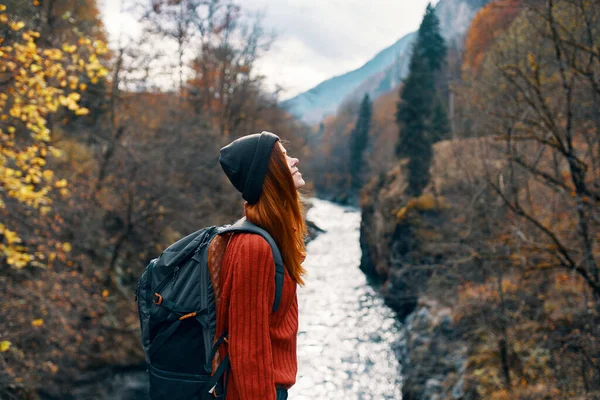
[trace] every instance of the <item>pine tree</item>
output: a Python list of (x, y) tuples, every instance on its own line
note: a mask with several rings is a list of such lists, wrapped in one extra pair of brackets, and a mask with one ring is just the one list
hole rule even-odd
[(432, 6), (429, 4), (418, 32), (417, 40), (414, 46), (409, 68), (409, 73), (404, 82), (396, 116), (400, 131), (399, 140), (396, 147), (396, 154), (400, 157), (408, 157), (408, 183), (407, 194), (418, 197), (429, 182), (429, 169), (433, 155), (432, 144), (444, 137), (448, 131), (448, 123), (443, 105), (439, 102), (436, 92), (436, 75), (442, 68), (445, 62), (447, 50), (444, 40), (440, 33), (440, 24)]
[(351, 134), (350, 139), (350, 159), (349, 166), (351, 181), (351, 190), (353, 194), (357, 194), (363, 186), (362, 174), (364, 170), (364, 151), (367, 146), (371, 121), (372, 105), (368, 94), (365, 94), (360, 106), (357, 122), (354, 129)]
[(445, 109), (443, 104), (438, 98), (435, 100), (432, 112), (429, 128), (432, 143), (435, 143), (447, 137), (450, 132), (450, 123)]
[(447, 51), (447, 47), (444, 39), (441, 33), (440, 22), (430, 2), (427, 7), (424, 17), (420, 26), (414, 51), (420, 56), (424, 56), (428, 61), (430, 70), (434, 73), (440, 70), (446, 61)]
[(429, 179), (429, 167), (431, 159), (431, 141), (427, 134), (427, 121), (430, 110), (430, 102), (434, 92), (434, 83), (428, 62), (424, 57), (413, 55), (410, 66), (410, 73), (405, 81), (401, 96), (401, 101), (398, 106), (397, 119), (401, 127), (400, 137), (396, 150), (398, 157), (409, 157), (408, 170), (408, 194), (418, 196), (426, 186)]

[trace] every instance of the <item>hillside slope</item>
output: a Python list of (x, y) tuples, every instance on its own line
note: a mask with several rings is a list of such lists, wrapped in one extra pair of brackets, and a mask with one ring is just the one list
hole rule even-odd
[[(416, 37), (416, 32), (412, 32), (399, 39), (396, 43), (381, 51), (361, 67), (345, 74), (328, 79), (315, 87), (288, 100), (282, 102), (282, 106), (290, 111), (293, 115), (307, 123), (312, 124), (320, 122), (325, 116), (335, 113), (340, 105), (347, 100), (360, 99), (367, 91), (373, 99), (393, 88), (406, 76), (412, 45)], [(436, 6), (436, 12), (439, 16), (443, 34), (448, 41), (461, 40), (475, 14), (489, 0), (441, 0)]]

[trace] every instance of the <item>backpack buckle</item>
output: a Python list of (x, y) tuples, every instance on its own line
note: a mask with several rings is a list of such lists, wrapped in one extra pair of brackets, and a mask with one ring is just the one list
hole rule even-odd
[(182, 320), (194, 317), (197, 315), (197, 312), (193, 312), (186, 314), (180, 317), (179, 320)]
[(154, 304), (159, 305), (162, 303), (163, 299), (163, 297), (158, 293), (154, 293), (154, 295), (152, 301)]

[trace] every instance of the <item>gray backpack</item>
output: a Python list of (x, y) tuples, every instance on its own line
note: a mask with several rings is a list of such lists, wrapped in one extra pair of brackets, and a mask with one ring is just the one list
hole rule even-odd
[(164, 250), (159, 257), (150, 261), (138, 282), (135, 293), (140, 321), (142, 345), (148, 366), (151, 400), (225, 399), (228, 378), (229, 356), (222, 359), (212, 376), (212, 363), (218, 349), (227, 338), (227, 331), (216, 338), (216, 310), (214, 294), (208, 266), (208, 248), (214, 236), (228, 232), (247, 232), (261, 235), (271, 246), (274, 260), (276, 289), (272, 312), (279, 308), (284, 275), (284, 268), (281, 255), (272, 237), (263, 229), (242, 218), (232, 225), (213, 226), (199, 230), (181, 239)]

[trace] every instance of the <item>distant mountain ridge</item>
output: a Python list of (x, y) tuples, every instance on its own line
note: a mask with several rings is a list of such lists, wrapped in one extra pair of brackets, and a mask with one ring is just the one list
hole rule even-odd
[[(369, 93), (371, 97), (375, 98), (395, 87), (407, 75), (412, 45), (416, 37), (416, 32), (411, 32), (377, 54), (360, 68), (329, 79), (309, 90), (281, 103), (283, 107), (287, 109), (296, 117), (310, 124), (319, 123), (326, 115), (334, 114), (340, 105), (346, 100), (360, 99), (365, 93)], [(490, 1), (488, 0), (440, 0), (434, 9), (439, 17), (443, 35), (449, 41), (462, 37), (468, 28), (472, 19), (478, 10)]]

